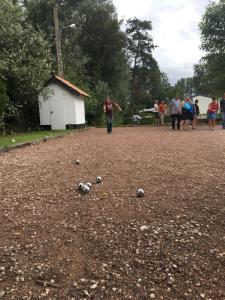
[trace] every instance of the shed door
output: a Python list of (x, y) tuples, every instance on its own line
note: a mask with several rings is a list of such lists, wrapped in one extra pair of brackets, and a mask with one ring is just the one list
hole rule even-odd
[(64, 130), (66, 129), (65, 118), (64, 108), (64, 104), (63, 100), (54, 98), (53, 97), (50, 101), (50, 111), (51, 129), (54, 130)]

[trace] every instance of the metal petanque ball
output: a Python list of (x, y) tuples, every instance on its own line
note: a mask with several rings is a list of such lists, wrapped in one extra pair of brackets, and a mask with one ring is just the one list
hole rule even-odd
[(96, 182), (99, 183), (102, 181), (102, 178), (99, 176), (96, 177)]
[(89, 182), (87, 182), (86, 184), (90, 189), (92, 186), (93, 185)]
[(144, 190), (142, 188), (138, 188), (137, 191), (137, 196), (139, 197), (143, 197), (144, 195)]
[(75, 160), (75, 164), (77, 165), (80, 164), (80, 160), (76, 159), (78, 160)]
[(86, 185), (83, 185), (82, 190), (83, 193), (89, 193), (90, 191), (90, 187)]
[(77, 189), (78, 187), (78, 191), (79, 189), (81, 191), (83, 188), (84, 185), (81, 181), (78, 185)]

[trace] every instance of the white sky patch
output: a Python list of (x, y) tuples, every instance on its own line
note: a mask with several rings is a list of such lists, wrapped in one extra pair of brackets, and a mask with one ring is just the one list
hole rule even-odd
[(153, 28), (152, 33), (154, 43), (159, 47), (155, 49), (153, 54), (159, 64), (161, 70), (167, 74), (171, 83), (173, 84), (182, 77), (189, 77), (193, 76), (193, 65), (199, 62), (199, 60), (204, 54), (200, 49), (201, 42), (200, 39), (200, 33), (198, 29), (198, 25), (204, 12), (209, 0), (142, 0), (137, 1), (125, 0), (112, 0), (117, 10), (119, 17), (126, 19), (135, 17), (147, 20), (151, 20)]

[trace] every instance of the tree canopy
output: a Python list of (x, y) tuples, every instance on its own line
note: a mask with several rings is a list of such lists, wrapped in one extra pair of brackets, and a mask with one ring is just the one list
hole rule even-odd
[(42, 89), (44, 81), (48, 78), (51, 68), (50, 64), (51, 58), (49, 50), (49, 46), (43, 34), (40, 30), (35, 30), (31, 24), (27, 21), (26, 16), (22, 9), (19, 5), (15, 4), (8, 0), (0, 1), (0, 17), (1, 21), (0, 26), (0, 77), (5, 83), (8, 97), (12, 108), (11, 111), (17, 110), (20, 117), (25, 114), (25, 106), (31, 106), (37, 96), (38, 92)]
[[(68, 80), (84, 89), (92, 96), (86, 107), (86, 117), (89, 122), (102, 122), (102, 105), (105, 95), (110, 93), (112, 98), (116, 99), (126, 112), (134, 112), (140, 107), (150, 106), (153, 99), (166, 97), (171, 89), (167, 75), (161, 72), (157, 62), (154, 58), (152, 53), (155, 47), (151, 34), (152, 24), (150, 20), (140, 20), (136, 18), (128, 20), (125, 26), (125, 32), (121, 29), (122, 21), (118, 19), (116, 10), (111, 0), (6, 0), (0, 2), (0, 16), (1, 20), (0, 29), (0, 83), (1, 89), (0, 112), (1, 124), (19, 129), (39, 126), (38, 101), (37, 95), (43, 87), (46, 80), (53, 74), (57, 74), (57, 67), (54, 31), (53, 9), (57, 4), (59, 13), (60, 39), (61, 40), (64, 71), (64, 77)], [(76, 25), (71, 27), (71, 23)]]
[(201, 93), (206, 94), (221, 96), (225, 89), (225, 74), (224, 76), (225, 59), (225, 1), (221, 0), (219, 1), (210, 3), (207, 7), (200, 24), (201, 37), (202, 45), (202, 49), (205, 50), (206, 54), (201, 60), (199, 64), (195, 66), (194, 71), (194, 83), (197, 91)]
[(152, 52), (156, 46), (154, 45), (152, 37), (150, 33), (152, 29), (152, 25), (151, 21), (141, 20), (134, 18), (127, 21), (126, 33), (127, 37), (127, 50), (128, 60), (132, 76), (131, 77), (131, 106), (130, 108), (132, 112), (136, 112), (136, 107), (144, 104), (149, 106), (153, 104), (153, 99), (156, 99), (161, 96), (165, 97), (165, 91), (169, 86), (166, 74), (161, 73), (157, 61), (153, 58)]

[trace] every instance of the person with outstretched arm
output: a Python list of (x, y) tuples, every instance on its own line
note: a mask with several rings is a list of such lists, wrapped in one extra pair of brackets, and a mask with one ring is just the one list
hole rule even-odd
[(109, 96), (106, 96), (106, 98), (104, 102), (103, 108), (105, 115), (106, 113), (107, 129), (107, 133), (111, 134), (112, 133), (112, 129), (113, 113), (113, 109), (115, 108), (119, 110), (120, 111), (122, 111), (121, 107), (116, 103), (114, 101), (110, 100)]

